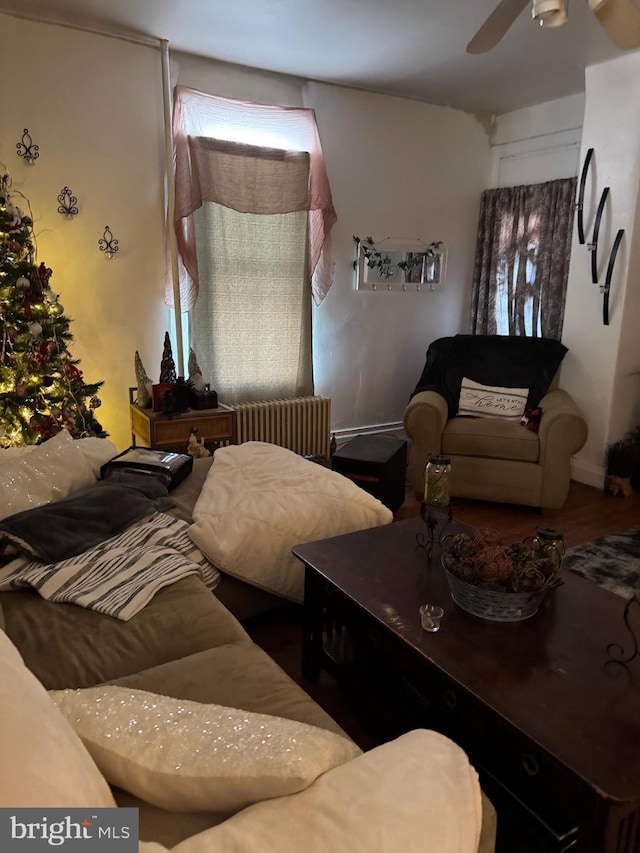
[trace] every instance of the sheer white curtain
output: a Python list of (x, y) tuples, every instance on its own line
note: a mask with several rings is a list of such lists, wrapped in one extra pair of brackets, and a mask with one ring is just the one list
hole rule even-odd
[(190, 339), (205, 378), (226, 403), (263, 399), (287, 398), (313, 393), (311, 346), (311, 301), (305, 285), (307, 216), (305, 211), (267, 215), (241, 213), (214, 203), (205, 202), (194, 215), (200, 284), (198, 300), (190, 316)]
[(232, 402), (313, 394), (310, 293), (305, 285), (307, 253), (307, 215), (309, 191), (309, 153), (293, 152), (205, 138), (189, 138), (191, 169), (197, 180), (199, 206), (194, 210), (193, 223), (199, 284), (198, 297), (190, 313), (190, 342), (205, 377), (225, 402)]

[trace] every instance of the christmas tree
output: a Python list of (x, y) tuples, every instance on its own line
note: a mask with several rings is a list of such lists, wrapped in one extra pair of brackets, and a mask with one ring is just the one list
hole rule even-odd
[(101, 405), (97, 393), (103, 382), (86, 384), (77, 361), (71, 357), (68, 347), (73, 338), (69, 330), (70, 323), (58, 298), (49, 285), (52, 270), (36, 262), (32, 220), (12, 201), (11, 182), (8, 175), (0, 173), (0, 325), (1, 347), (0, 374), (0, 447), (37, 444), (65, 428), (76, 438), (107, 435), (95, 416), (95, 410)]

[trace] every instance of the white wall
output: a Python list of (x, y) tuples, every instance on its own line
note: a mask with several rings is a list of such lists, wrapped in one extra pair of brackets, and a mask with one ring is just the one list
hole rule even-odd
[[(473, 116), (454, 110), (386, 96), (318, 84), (309, 84), (305, 92), (305, 104), (315, 108), (339, 221), (333, 231), (336, 265), (333, 289), (315, 313), (315, 364), (318, 390), (332, 397), (337, 429), (389, 423), (400, 420), (410, 394), (422, 371), (427, 346), (437, 337), (468, 331), (471, 283), (480, 196), (488, 178), (489, 148), (486, 132)], [(446, 281), (438, 292), (355, 291), (354, 281), (355, 236), (422, 238), (426, 243), (441, 239), (449, 249)]]
[(585, 207), (585, 223), (587, 236), (592, 232), (595, 208), (603, 186), (611, 187), (599, 242), (599, 280), (602, 284), (612, 241), (619, 227), (625, 230), (611, 286), (610, 325), (604, 326), (602, 320), (602, 298), (598, 285), (591, 282), (589, 251), (579, 244), (574, 232), (563, 340), (574, 356), (563, 368), (563, 384), (575, 397), (587, 415), (589, 423), (589, 436), (586, 446), (576, 458), (578, 478), (602, 486), (606, 445), (624, 437), (640, 420), (640, 339), (640, 293), (637, 286), (640, 269), (640, 228), (637, 215), (640, 178), (640, 54), (635, 53), (586, 69), (586, 102), (581, 161), (589, 147), (595, 148)]
[(492, 185), (496, 187), (516, 186), (543, 182), (576, 175), (578, 171), (585, 97), (582, 93), (531, 107), (510, 112), (496, 117), (491, 140), (492, 148)]
[[(0, 130), (0, 160), (12, 176), (14, 185), (29, 198), (34, 218), (39, 260), (54, 270), (51, 283), (72, 322), (73, 341), (69, 346), (88, 382), (105, 380), (99, 418), (119, 448), (130, 445), (127, 387), (135, 384), (133, 362), (135, 349), (140, 349), (150, 376), (159, 368), (168, 313), (163, 304), (163, 129), (160, 60), (158, 50), (90, 34), (0, 15), (3, 47), (0, 53), (0, 75), (4, 81)], [(15, 153), (25, 127), (40, 147), (40, 158), (29, 167)], [(57, 196), (65, 185), (78, 197), (79, 214), (69, 221), (57, 212)], [(114, 261), (107, 260), (97, 246), (107, 224), (121, 247)]]

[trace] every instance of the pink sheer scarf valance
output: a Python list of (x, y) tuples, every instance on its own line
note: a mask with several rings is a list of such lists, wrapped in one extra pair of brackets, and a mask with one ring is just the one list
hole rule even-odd
[[(242, 212), (259, 213), (279, 213), (308, 210), (308, 267), (312, 295), (317, 305), (325, 297), (332, 283), (333, 270), (330, 231), (337, 218), (333, 204), (313, 109), (260, 105), (217, 97), (178, 86), (174, 98), (173, 131), (175, 178), (175, 225), (178, 253), (181, 311), (190, 311), (195, 304), (198, 293), (198, 274), (193, 213), (206, 201), (212, 201)], [(246, 139), (248, 131), (254, 138), (259, 130), (259, 146), (236, 140)], [(173, 306), (173, 287), (169, 281), (166, 291), (166, 302)]]

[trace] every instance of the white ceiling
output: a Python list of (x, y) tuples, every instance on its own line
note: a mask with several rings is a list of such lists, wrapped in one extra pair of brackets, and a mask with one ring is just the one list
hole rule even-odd
[(337, 83), (448, 105), (472, 112), (495, 114), (584, 91), (584, 67), (623, 54), (613, 46), (583, 0), (570, 0), (568, 25), (557, 29), (541, 29), (531, 21), (529, 9), (522, 13), (503, 41), (490, 53), (474, 56), (466, 54), (466, 45), (495, 6), (498, 0), (0, 0), (0, 10), (54, 22), (63, 22), (110, 32), (127, 32), (167, 39), (171, 48), (234, 63), (321, 81)]

